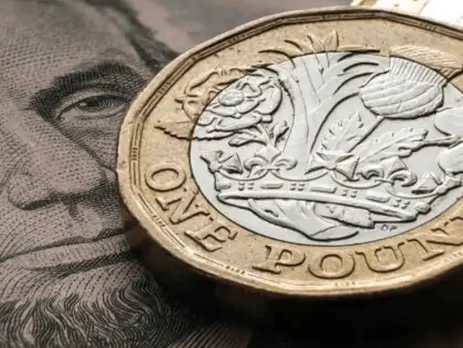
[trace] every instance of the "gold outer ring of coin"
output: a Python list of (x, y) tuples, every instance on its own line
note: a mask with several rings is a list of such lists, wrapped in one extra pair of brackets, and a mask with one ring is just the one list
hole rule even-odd
[[(343, 7), (292, 12), (264, 18), (242, 26), (194, 48), (173, 61), (149, 84), (132, 105), (123, 124), (120, 136), (118, 171), (121, 192), (125, 204), (146, 231), (147, 237), (143, 241), (154, 241), (151, 246), (162, 251), (166, 259), (155, 259), (156, 267), (174, 283), (189, 286), (189, 280), (198, 275), (209, 284), (218, 284), (222, 292), (233, 291), (268, 296), (307, 298), (358, 295), (392, 291), (410, 287), (435, 278), (463, 264), (463, 202), (461, 198), (438, 216), (397, 235), (370, 242), (340, 246), (300, 245), (270, 238), (244, 228), (207, 202), (193, 174), (189, 156), (191, 136), (198, 118), (218, 93), (259, 66), (281, 63), (291, 54), (282, 50), (290, 30), (292, 42), (300, 42), (310, 34), (313, 52), (350, 50), (374, 53), (386, 59), (395, 53), (445, 75), (448, 83), (463, 91), (462, 66), (457, 57), (463, 57), (463, 34), (458, 28), (407, 14), (377, 9)], [(325, 47), (313, 47), (314, 38), (325, 43)], [(405, 204), (400, 211), (407, 211), (409, 203), (397, 200), (396, 205)], [(300, 45), (295, 44), (300, 56), (307, 54)], [(271, 53), (268, 48), (285, 53), (280, 55)], [(348, 191), (351, 199), (356, 200), (355, 192)], [(434, 66), (441, 61), (446, 66)], [(211, 81), (211, 76), (217, 77), (218, 81)]]

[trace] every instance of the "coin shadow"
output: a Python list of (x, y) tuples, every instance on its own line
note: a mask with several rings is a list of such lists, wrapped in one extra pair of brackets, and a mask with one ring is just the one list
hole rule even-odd
[(355, 297), (327, 299), (320, 298), (308, 299), (265, 295), (261, 293), (243, 289), (233, 284), (221, 281), (183, 264), (153, 242), (141, 229), (136, 238), (129, 237), (129, 241), (133, 246), (139, 258), (155, 276), (158, 282), (174, 301), (180, 301), (193, 310), (200, 312), (211, 321), (217, 320), (228, 321), (252, 328), (253, 336), (250, 348), (295, 347), (397, 347), (444, 348), (463, 347), (463, 316), (461, 312), (463, 305), (463, 268), (456, 269), (440, 277), (408, 289), (378, 294), (365, 294)]

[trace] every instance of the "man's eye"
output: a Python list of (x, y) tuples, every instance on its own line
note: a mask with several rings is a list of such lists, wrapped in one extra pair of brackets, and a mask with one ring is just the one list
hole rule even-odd
[(72, 121), (76, 119), (84, 120), (89, 119), (96, 119), (112, 117), (119, 115), (126, 110), (129, 104), (129, 100), (120, 96), (112, 95), (100, 95), (98, 96), (92, 96), (75, 102), (65, 107), (59, 114), (58, 119), (62, 121)]
[(76, 107), (79, 110), (83, 112), (102, 112), (107, 110), (116, 109), (120, 107), (125, 105), (125, 101), (121, 98), (107, 97), (92, 97), (82, 101), (77, 104)]

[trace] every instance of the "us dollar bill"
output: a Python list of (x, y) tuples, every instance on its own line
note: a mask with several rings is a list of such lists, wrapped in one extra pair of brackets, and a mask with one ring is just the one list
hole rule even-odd
[[(127, 234), (139, 227), (123, 209), (117, 189), (115, 171), (119, 127), (132, 100), (151, 78), (180, 53), (198, 43), (252, 19), (282, 11), (334, 5), (349, 5), (349, 0), (253, 0), (1, 0), (0, 5), (0, 315), (0, 347), (153, 347), (157, 348), (204, 347), (325, 347), (322, 341), (311, 335), (295, 338), (221, 319), (191, 308), (167, 294), (139, 260), (127, 241)], [(356, 342), (363, 329), (356, 332), (349, 342)], [(336, 342), (350, 340), (346, 335)]]
[[(115, 169), (118, 131), (130, 102), (152, 77), (180, 52), (204, 40), (244, 22), (270, 13), (319, 5), (320, 1), (292, 1), (283, 4), (276, 0), (250, 2), (242, 0), (231, 2), (203, 0), (3, 0), (0, 4), (0, 248), (0, 347), (244, 347), (253, 343), (253, 333), (250, 328), (220, 321), (191, 309), (167, 296), (134, 254), (127, 241), (127, 232), (138, 225), (123, 210), (116, 187)], [(348, 2), (332, 0), (331, 5)]]

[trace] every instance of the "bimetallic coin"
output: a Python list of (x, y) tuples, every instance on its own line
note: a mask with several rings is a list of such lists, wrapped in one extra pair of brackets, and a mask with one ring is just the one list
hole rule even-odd
[(125, 203), (153, 240), (177, 259), (201, 273), (239, 288), (267, 294), (303, 297), (348, 295), (379, 292), (408, 287), (436, 277), (463, 264), (463, 33), (455, 28), (402, 13), (360, 8), (338, 8), (288, 13), (270, 17), (245, 25), (191, 50), (177, 59), (153, 80), (132, 106), (121, 131), (118, 168), (121, 190)]

